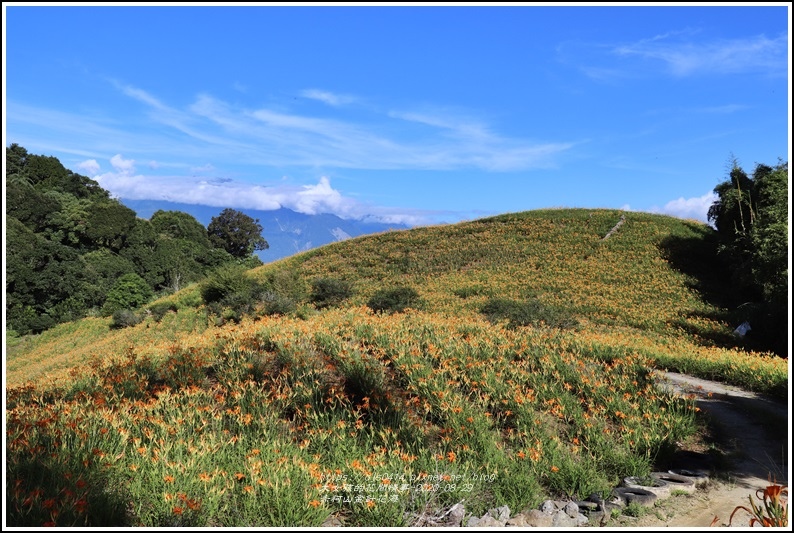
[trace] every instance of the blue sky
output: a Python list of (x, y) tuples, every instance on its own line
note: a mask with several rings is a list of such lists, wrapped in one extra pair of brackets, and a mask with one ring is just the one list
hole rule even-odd
[(115, 196), (133, 199), (161, 199), (226, 207), (266, 209), (286, 207), (307, 213), (328, 212), (348, 218), (369, 217), (412, 224), (451, 222), (502, 213), (552, 207), (616, 208), (663, 213), (705, 221), (715, 185), (726, 179), (732, 157), (749, 173), (759, 163), (773, 165), (790, 157), (790, 4), (705, 6), (639, 5), (631, 7), (563, 5), (349, 6), (195, 4), (191, 6), (51, 6), (9, 2), (4, 4), (4, 143), (24, 146), (30, 153), (55, 156), (70, 170), (92, 177)]

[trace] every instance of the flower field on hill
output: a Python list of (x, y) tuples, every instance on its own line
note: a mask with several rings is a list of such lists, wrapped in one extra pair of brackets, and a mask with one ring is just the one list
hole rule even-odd
[[(37, 338), (15, 339), (7, 357), (6, 426), (7, 524), (15, 526), (317, 526), (333, 514), (352, 526), (405, 526), (427, 509), (441, 509), (463, 500), (473, 514), (501, 505), (524, 509), (552, 496), (579, 498), (608, 491), (626, 476), (645, 476), (674, 453), (676, 444), (695, 435), (701, 422), (693, 400), (656, 390), (655, 369), (675, 369), (777, 395), (787, 394), (787, 360), (737, 347), (726, 311), (709, 300), (694, 252), (707, 233), (698, 224), (652, 215), (630, 214), (621, 229), (604, 241), (619, 211), (549, 210), (352, 239), (261, 267), (250, 273), (255, 279), (287, 279), (297, 310), (284, 314), (255, 313), (233, 321), (219, 322), (203, 303), (195, 285), (166, 298), (178, 310), (125, 329), (108, 329), (108, 319), (90, 319), (60, 326)], [(415, 288), (422, 301), (401, 312), (374, 312), (365, 304), (380, 288), (399, 286)], [(312, 279), (349, 280), (354, 294), (338, 305), (320, 309), (307, 299)], [(482, 309), (496, 298), (532, 314), (527, 322), (484, 316)]]

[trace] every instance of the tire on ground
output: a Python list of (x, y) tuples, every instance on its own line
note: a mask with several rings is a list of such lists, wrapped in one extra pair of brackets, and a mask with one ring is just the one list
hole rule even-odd
[(627, 505), (632, 504), (632, 503), (648, 507), (653, 506), (657, 499), (657, 495), (647, 490), (641, 488), (621, 487), (617, 487), (613, 489), (613, 494)]
[(701, 471), (696, 471), (685, 469), (671, 469), (667, 473), (683, 476), (690, 479), (694, 482), (696, 486), (700, 486), (706, 484), (709, 480), (709, 476), (705, 472)]
[(577, 506), (578, 505), (579, 509), (582, 514), (588, 514), (598, 510), (599, 506), (598, 502), (588, 501), (576, 501)]
[(670, 498), (672, 486), (671, 488), (666, 481), (651, 476), (650, 480), (632, 476), (624, 478), (623, 483), (624, 487), (642, 489), (653, 493), (660, 499)]
[(676, 490), (690, 494), (696, 491), (696, 484), (694, 480), (685, 476), (676, 474), (661, 472), (654, 472), (650, 474), (654, 479), (658, 479), (666, 482), (670, 490)]

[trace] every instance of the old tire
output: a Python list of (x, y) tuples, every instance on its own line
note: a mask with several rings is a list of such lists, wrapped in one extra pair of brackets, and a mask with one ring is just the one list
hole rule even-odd
[(627, 505), (636, 504), (648, 507), (652, 507), (658, 498), (656, 494), (643, 488), (621, 487), (617, 487), (613, 489), (613, 494)]
[(671, 492), (675, 490), (684, 492), (688, 494), (694, 493), (696, 489), (696, 483), (690, 478), (682, 475), (660, 472), (654, 472), (650, 475), (655, 479), (658, 479), (666, 482)]
[(667, 472), (670, 474), (674, 474), (679, 476), (683, 476), (692, 480), (697, 488), (698, 487), (704, 485), (709, 482), (709, 476), (705, 472), (701, 471), (696, 471), (685, 469), (672, 469)]
[(666, 481), (650, 476), (650, 479), (646, 478), (632, 477), (624, 478), (623, 483), (625, 487), (645, 490), (651, 492), (656, 495), (658, 499), (663, 499), (668, 498), (671, 494), (671, 488)]

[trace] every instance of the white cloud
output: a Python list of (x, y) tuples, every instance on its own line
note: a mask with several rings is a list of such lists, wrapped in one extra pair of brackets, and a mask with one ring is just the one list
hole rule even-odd
[(260, 109), (252, 113), (253, 117), (269, 126), (280, 128), (300, 130), (331, 136), (337, 131), (341, 129), (347, 129), (343, 123), (331, 120), (314, 118), (275, 112), (265, 109)]
[(331, 213), (346, 219), (364, 219), (389, 223), (415, 225), (426, 223), (429, 219), (424, 212), (364, 205), (333, 188), (328, 177), (322, 176), (315, 185), (294, 186), (279, 180), (276, 185), (268, 186), (246, 184), (223, 178), (209, 179), (181, 176), (165, 177), (135, 174), (124, 167), (95, 177), (99, 184), (114, 196), (130, 200), (153, 199), (192, 204), (263, 210), (274, 210), (282, 207), (307, 214)]
[(79, 163), (76, 167), (79, 171), (87, 173), (89, 175), (94, 175), (98, 173), (100, 169), (100, 165), (98, 163), (95, 159), (91, 159)]
[(213, 172), (216, 170), (214, 166), (210, 163), (206, 163), (206, 164), (199, 166), (192, 167), (191, 170), (194, 173), (204, 173)]
[[(259, 165), (329, 167), (367, 169), (401, 169), (446, 170), (465, 168), (478, 168), (494, 171), (509, 171), (548, 167), (554, 156), (571, 148), (574, 144), (567, 142), (541, 142), (504, 137), (492, 132), (488, 125), (468, 118), (464, 113), (446, 110), (427, 112), (409, 111), (384, 113), (370, 108), (355, 119), (301, 115), (280, 109), (244, 109), (202, 93), (185, 112), (170, 108), (144, 91), (124, 86), (121, 92), (151, 107), (150, 119), (186, 134), (191, 142), (200, 141), (204, 152), (213, 152), (226, 159), (233, 153), (238, 160)], [(344, 104), (352, 99), (312, 88), (303, 94), (331, 103)]]
[(142, 102), (154, 108), (159, 111), (166, 112), (172, 112), (173, 110), (145, 91), (141, 89), (115, 82), (113, 83), (126, 95)]
[(120, 92), (143, 106), (143, 111), (135, 109), (137, 129), (130, 128), (125, 120), (97, 119), (89, 115), (49, 110), (14, 104), (11, 115), (16, 128), (35, 126), (41, 130), (37, 143), (48, 143), (47, 134), (60, 143), (66, 138), (76, 145), (92, 148), (82, 156), (99, 160), (123, 149), (129, 158), (144, 161), (156, 160), (159, 167), (188, 168), (210, 162), (217, 166), (219, 162), (232, 160), (238, 165), (254, 165), (260, 167), (310, 167), (314, 169), (419, 170), (446, 170), (477, 169), (500, 172), (553, 167), (560, 154), (571, 149), (575, 143), (564, 141), (531, 140), (501, 135), (486, 121), (471, 118), (470, 112), (443, 108), (405, 109), (399, 112), (382, 111), (372, 108), (362, 109), (352, 118), (332, 110), (322, 116), (300, 115), (282, 107), (250, 109), (200, 93), (185, 109), (177, 109), (141, 89), (114, 83)]
[[(243, 208), (274, 209), (282, 206), (305, 212), (332, 212), (342, 217), (357, 218), (371, 214), (380, 220), (417, 224), (425, 220), (426, 212), (364, 206), (339, 193), (323, 178), (309, 187), (264, 187), (241, 183), (218, 183), (214, 176), (242, 172), (245, 167), (290, 169), (310, 167), (318, 176), (336, 168), (364, 170), (450, 170), (475, 169), (499, 172), (553, 167), (561, 153), (571, 149), (574, 143), (530, 140), (500, 134), (494, 126), (464, 110), (439, 107), (404, 108), (399, 113), (368, 107), (360, 109), (355, 115), (345, 115), (332, 108), (321, 115), (299, 114), (284, 106), (249, 108), (200, 93), (191, 104), (180, 109), (141, 89), (113, 81), (113, 86), (133, 102), (135, 129), (125, 120), (15, 105), (11, 111), (17, 128), (33, 125), (44, 128), (38, 143), (51, 142), (46, 136), (91, 148), (80, 157), (97, 161), (110, 160), (111, 170), (98, 175), (103, 187), (119, 197), (134, 199), (158, 198)], [(306, 95), (342, 104), (349, 98), (313, 89)], [(99, 163), (89, 167), (94, 175), (102, 172)], [(206, 182), (187, 176), (196, 171)], [(168, 168), (170, 177), (156, 176)], [(146, 170), (136, 171), (136, 162)]]
[(772, 39), (762, 35), (746, 38), (706, 42), (671, 40), (677, 36), (667, 34), (616, 47), (612, 51), (619, 56), (636, 56), (644, 59), (657, 60), (666, 64), (672, 74), (679, 76), (684, 76), (706, 72), (731, 73), (763, 72), (772, 75), (786, 74), (788, 62), (787, 58), (788, 42), (787, 36), (783, 35)]
[(455, 113), (433, 112), (419, 112), (411, 111), (405, 112), (391, 111), (388, 116), (412, 122), (418, 123), (444, 130), (450, 130), (461, 137), (465, 138), (481, 140), (493, 139), (495, 137), (486, 126), (474, 120), (459, 116)]
[(738, 104), (728, 104), (720, 106), (705, 107), (697, 110), (702, 113), (715, 114), (731, 114), (735, 112), (742, 111), (749, 108), (749, 106)]
[(575, 142), (532, 142), (502, 137), (493, 131), (488, 125), (461, 112), (442, 109), (418, 111), (391, 111), (388, 116), (407, 122), (420, 124), (428, 128), (434, 141), (427, 147), (422, 147), (428, 152), (426, 162), (430, 165), (436, 164), (445, 165), (449, 168), (473, 167), (495, 172), (519, 170), (533, 168), (546, 168), (553, 166), (554, 156), (573, 147)]
[(111, 165), (118, 171), (123, 174), (127, 175), (133, 173), (135, 169), (134, 164), (134, 160), (126, 160), (119, 154), (115, 154), (110, 160)]
[(678, 77), (683, 77), (701, 74), (755, 74), (778, 77), (788, 75), (788, 36), (784, 34), (770, 38), (763, 34), (731, 39), (706, 39), (699, 30), (687, 29), (620, 44), (600, 42), (566, 41), (556, 46), (557, 58), (560, 62), (573, 66), (590, 78), (601, 83), (619, 83), (625, 80), (643, 77), (656, 77), (661, 73)]
[(692, 219), (704, 222), (708, 222), (707, 212), (718, 196), (713, 191), (707, 193), (700, 197), (686, 198), (681, 197), (677, 199), (669, 201), (661, 208), (654, 206), (649, 212), (671, 215), (683, 219)]
[(579, 68), (585, 75), (594, 80), (602, 82), (614, 82), (612, 81), (623, 79), (628, 77), (627, 73), (623, 70), (612, 68), (607, 68), (588, 66), (583, 66)]
[(323, 175), (316, 186), (304, 186), (303, 190), (299, 191), (285, 199), (284, 206), (302, 213), (313, 214), (324, 212), (331, 212), (341, 216), (348, 215), (356, 210), (357, 206), (355, 201), (351, 199), (343, 197), (340, 192), (333, 189), (328, 178)]
[(320, 101), (332, 106), (338, 106), (352, 103), (356, 100), (354, 96), (336, 94), (326, 91), (315, 89), (308, 89), (301, 92), (301, 96), (306, 98)]

